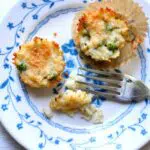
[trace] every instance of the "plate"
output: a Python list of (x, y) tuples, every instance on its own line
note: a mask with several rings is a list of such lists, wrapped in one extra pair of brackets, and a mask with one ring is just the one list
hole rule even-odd
[[(104, 112), (104, 123), (102, 124), (95, 125), (82, 119), (78, 113), (73, 119), (65, 115), (56, 113), (52, 119), (48, 120), (43, 114), (42, 109), (49, 106), (48, 105), (50, 98), (53, 94), (57, 94), (58, 90), (62, 85), (60, 84), (52, 90), (48, 89), (33, 89), (26, 86), (20, 81), (15, 67), (12, 63), (12, 55), (14, 51), (16, 51), (21, 44), (32, 39), (33, 37), (38, 36), (45, 38), (52, 39), (58, 42), (64, 52), (64, 57), (66, 64), (64, 78), (67, 78), (66, 73), (70, 74), (73, 70), (77, 69), (80, 65), (90, 66), (82, 63), (82, 59), (78, 54), (71, 36), (71, 27), (73, 18), (76, 13), (93, 0), (43, 0), (21, 0), (7, 15), (0, 27), (0, 32), (2, 36), (0, 43), (0, 93), (1, 97), (0, 106), (0, 118), (3, 125), (16, 140), (27, 149), (51, 149), (56, 150), (60, 149), (71, 150), (112, 149), (138, 149), (150, 139), (150, 130), (149, 126), (150, 120), (150, 101), (146, 99), (139, 103), (133, 102), (129, 104), (121, 104), (113, 102), (100, 98), (94, 98), (92, 103)], [(148, 85), (150, 81), (150, 75), (148, 74), (150, 71), (150, 35), (148, 31), (146, 39), (143, 45), (138, 47), (138, 55), (124, 66), (116, 70), (132, 75), (139, 79), (143, 80)], [(150, 7), (148, 3), (140, 0), (136, 0), (143, 8), (147, 16), (150, 16)], [(132, 140), (136, 138), (136, 143)]]

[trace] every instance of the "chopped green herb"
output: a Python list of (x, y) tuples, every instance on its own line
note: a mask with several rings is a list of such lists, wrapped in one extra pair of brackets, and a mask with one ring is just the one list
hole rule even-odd
[(83, 32), (82, 33), (83, 37), (85, 37), (89, 39), (90, 39), (90, 35), (88, 31), (85, 29), (81, 31)]
[(85, 29), (83, 29), (82, 32), (83, 35), (88, 35), (88, 31)]
[(23, 62), (17, 66), (17, 68), (20, 72), (25, 71), (26, 71), (27, 67), (25, 63)]
[(113, 29), (112, 25), (108, 24), (106, 24), (106, 31), (113, 31)]
[(133, 32), (129, 31), (129, 33), (127, 37), (127, 41), (129, 41), (130, 42), (135, 40), (135, 34), (134, 36)]
[(86, 28), (87, 26), (87, 24), (85, 22), (82, 24), (83, 28)]
[(116, 43), (118, 41), (117, 37), (116, 39), (115, 37), (113, 42)]
[(118, 27), (114, 27), (110, 24), (106, 24), (106, 31), (110, 31), (110, 32), (116, 29), (118, 29)]
[(117, 49), (119, 48), (114, 44), (116, 43), (108, 43), (107, 46), (108, 49), (112, 51), (116, 50)]
[(53, 72), (49, 73), (47, 80), (48, 78), (50, 81), (55, 80), (56, 80), (56, 79), (58, 75), (56, 72), (54, 72), (56, 73)]
[(55, 75), (51, 78), (50, 77), (51, 82), (53, 80), (55, 80), (57, 79), (57, 75)]
[(103, 40), (99, 43), (98, 47), (100, 47), (104, 45), (105, 45), (106, 41), (107, 40)]

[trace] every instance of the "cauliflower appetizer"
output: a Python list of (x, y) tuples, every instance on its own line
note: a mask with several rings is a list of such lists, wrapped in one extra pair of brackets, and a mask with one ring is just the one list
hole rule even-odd
[(50, 88), (55, 86), (57, 83), (61, 81), (62, 77), (62, 73), (64, 69), (65, 64), (63, 60), (63, 53), (60, 49), (58, 44), (56, 42), (52, 41), (48, 41), (47, 39), (43, 39), (38, 37), (35, 37), (32, 41), (22, 45), (19, 50), (18, 52), (14, 53), (14, 57), (13, 60), (19, 72), (21, 80), (26, 84), (30, 85), (29, 86), (37, 88), (46, 87)]
[(77, 30), (75, 37), (75, 42), (76, 44), (82, 52), (88, 56), (90, 56), (97, 61), (110, 61), (110, 59), (114, 59), (118, 57), (120, 54), (120, 50), (124, 47), (128, 33), (129, 29), (127, 24), (124, 20), (119, 18), (118, 14), (107, 8), (105, 9), (101, 8), (100, 10), (91, 11), (87, 11), (83, 12), (83, 15), (79, 18), (78, 23), (76, 28)]
[(77, 47), (79, 51), (83, 52), (87, 57), (91, 62), (93, 61), (89, 59), (93, 59), (96, 64), (100, 63), (99, 68), (109, 69), (110, 68), (116, 68), (128, 61), (131, 57), (135, 56), (138, 45), (144, 41), (148, 27), (147, 19), (141, 7), (136, 3), (132, 0), (123, 0), (125, 1), (117, 0), (104, 0), (101, 2), (95, 2), (90, 4), (82, 11), (76, 14), (73, 24), (73, 38)]

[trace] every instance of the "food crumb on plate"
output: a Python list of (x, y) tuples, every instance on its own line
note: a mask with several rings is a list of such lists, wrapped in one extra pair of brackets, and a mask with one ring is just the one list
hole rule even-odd
[(43, 108), (43, 113), (45, 117), (49, 119), (53, 117), (53, 114), (50, 108)]
[(97, 108), (91, 104), (87, 104), (89, 105), (86, 105), (80, 108), (80, 112), (84, 115), (83, 116), (82, 118), (86, 120), (91, 120), (91, 122), (95, 124), (102, 123), (103, 123), (103, 115), (102, 110), (101, 110)]
[(57, 37), (58, 35), (57, 31), (56, 33), (55, 31), (53, 34), (54, 37)]

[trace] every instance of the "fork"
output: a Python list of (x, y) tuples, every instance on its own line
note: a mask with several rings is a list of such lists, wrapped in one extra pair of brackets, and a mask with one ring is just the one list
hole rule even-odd
[[(83, 78), (87, 80), (78, 80), (77, 78), (76, 82), (79, 83), (80, 86), (77, 88), (79, 89), (93, 94), (98, 96), (103, 97), (110, 100), (124, 102), (136, 101), (140, 101), (150, 97), (150, 92), (149, 88), (142, 82), (143, 81), (137, 80), (133, 77), (129, 75), (114, 71), (104, 70), (97, 70), (80, 67), (78, 69), (78, 76), (85, 77)], [(95, 81), (99, 82), (99, 84), (95, 84), (88, 81), (91, 80), (91, 79)]]

